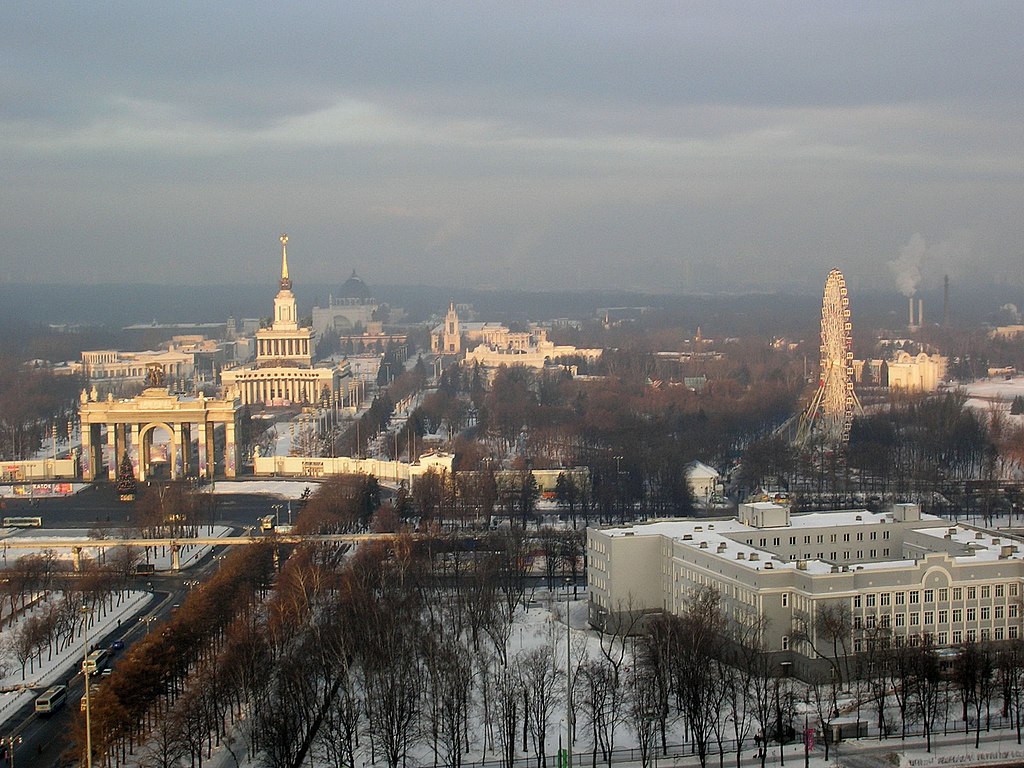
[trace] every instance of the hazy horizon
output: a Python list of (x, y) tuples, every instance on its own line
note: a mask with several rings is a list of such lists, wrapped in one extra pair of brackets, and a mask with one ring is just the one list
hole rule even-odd
[(273, 282), (283, 231), (298, 284), (319, 285), (355, 270), (371, 284), (441, 285), (451, 288), (626, 290), (674, 294), (820, 288), (830, 268), (839, 267), (857, 290), (938, 290), (946, 273), (959, 285), (1024, 286), (1024, 133), (1019, 129), (1024, 112), (1024, 6), (1014, 2), (804, 2), (500, 3), (416, 1), (396, 5), (313, 2), (295, 6), (259, 1), (252, 3), (129, 4), (15, 3), (0, 9), (0, 135), (3, 283), (233, 284)]

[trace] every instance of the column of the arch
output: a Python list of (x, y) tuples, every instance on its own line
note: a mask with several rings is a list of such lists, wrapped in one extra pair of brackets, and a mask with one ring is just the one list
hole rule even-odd
[(225, 426), (225, 475), (231, 479), (236, 476), (238, 463), (238, 455), (236, 441), (235, 421), (228, 421)]
[(191, 434), (191, 422), (183, 422), (180, 426), (182, 438), (181, 446), (182, 460), (182, 477), (188, 477), (190, 472), (192, 462), (191, 459), (191, 445), (192, 441)]
[(117, 424), (107, 424), (107, 443), (108, 477), (111, 482), (116, 481), (116, 476), (118, 463), (117, 458)]
[(131, 453), (133, 452), (134, 465), (137, 467), (141, 465), (140, 434), (140, 424), (133, 424), (131, 427)]
[(198, 424), (198, 446), (198, 469), (200, 478), (209, 478), (213, 475), (210, 471), (211, 465), (208, 448), (208, 432), (209, 426), (208, 421)]
[(90, 482), (95, 479), (97, 466), (96, 461), (95, 450), (93, 442), (93, 431), (96, 425), (84, 423), (81, 424), (80, 434), (82, 445), (81, 452), (82, 460), (81, 467), (83, 480)]
[(151, 429), (145, 437), (140, 432), (139, 453), (139, 481), (145, 481), (147, 478), (151, 457), (151, 451), (152, 431)]
[(175, 480), (180, 479), (181, 475), (178, 468), (178, 463), (179, 451), (182, 447), (182, 430), (180, 422), (172, 425), (171, 434), (171, 449), (170, 456), (171, 470), (170, 474), (171, 480)]

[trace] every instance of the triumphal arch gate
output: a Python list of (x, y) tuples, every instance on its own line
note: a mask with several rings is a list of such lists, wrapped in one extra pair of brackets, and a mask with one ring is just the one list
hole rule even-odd
[[(110, 481), (116, 480), (119, 466), (125, 453), (131, 456), (137, 479), (144, 480), (152, 474), (154, 432), (162, 430), (170, 435), (167, 457), (171, 480), (191, 476), (213, 478), (221, 467), (223, 476), (235, 478), (239, 462), (237, 440), (240, 405), (238, 400), (207, 399), (202, 394), (192, 397), (171, 394), (164, 386), (149, 386), (136, 398), (115, 401), (109, 394), (106, 400), (98, 400), (94, 387), (91, 394), (83, 391), (79, 410), (82, 444), (82, 478), (87, 481), (96, 480), (105, 470)], [(158, 377), (150, 377), (147, 383), (162, 384)], [(223, 424), (223, 435), (216, 429)], [(193, 436), (197, 445), (193, 449)]]

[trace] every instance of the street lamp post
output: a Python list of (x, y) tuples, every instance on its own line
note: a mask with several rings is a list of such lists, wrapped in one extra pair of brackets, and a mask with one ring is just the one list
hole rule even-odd
[(573, 740), (573, 716), (571, 660), (571, 641), (569, 612), (570, 604), (569, 600), (571, 579), (567, 577), (565, 581), (566, 589), (566, 607), (565, 611), (566, 625), (566, 697), (567, 707), (566, 711), (567, 727), (567, 768), (572, 768)]
[(805, 768), (809, 768), (809, 759), (810, 733), (808, 729), (808, 711), (810, 704), (810, 691), (806, 689), (805, 694), (804, 721), (804, 731), (803, 735), (805, 756)]
[(9, 768), (15, 768), (15, 746), (22, 743), (22, 737), (11, 735), (6, 737), (3, 741), (7, 743), (9, 758)]
[(88, 640), (88, 620), (90, 611), (86, 605), (82, 605), (81, 612), (83, 619), (83, 670), (85, 693), (86, 749), (86, 762), (87, 768), (92, 768), (91, 730), (90, 709), (90, 702), (88, 656), (89, 649)]

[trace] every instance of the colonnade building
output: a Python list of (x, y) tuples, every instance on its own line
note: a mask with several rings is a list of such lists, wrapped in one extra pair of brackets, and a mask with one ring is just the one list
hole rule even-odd
[(297, 305), (289, 275), (286, 249), (287, 235), (281, 236), (282, 264), (280, 288), (274, 300), (274, 314), (271, 326), (256, 331), (256, 360), (252, 364), (221, 371), (221, 381), (226, 392), (238, 398), (242, 405), (260, 403), (269, 405), (304, 404), (323, 404), (345, 401), (351, 376), (345, 361), (329, 367), (313, 366), (315, 332), (312, 328), (300, 326)]
[[(884, 514), (858, 510), (790, 515), (789, 509), (768, 502), (740, 505), (738, 518), (661, 521), (625, 527), (588, 529), (588, 576), (591, 625), (603, 630), (645, 614), (682, 614), (696, 591), (711, 588), (719, 594), (722, 613), (734, 628), (752, 627), (763, 620), (763, 643), (799, 674), (806, 674), (833, 655), (857, 654), (870, 639), (885, 635), (894, 645), (919, 644), (926, 637), (937, 646), (1014, 639), (1022, 635), (1021, 595), (1024, 584), (1024, 541), (922, 513), (915, 504), (897, 504)], [(837, 644), (823, 634), (820, 619), (825, 612), (846, 618), (845, 629)]]

